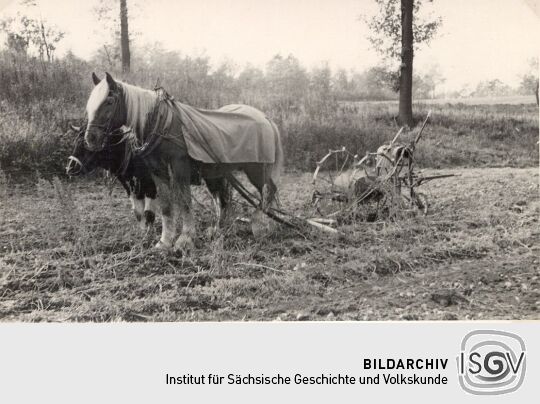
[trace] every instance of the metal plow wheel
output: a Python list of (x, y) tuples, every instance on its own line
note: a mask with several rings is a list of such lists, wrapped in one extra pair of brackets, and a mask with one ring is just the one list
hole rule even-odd
[(351, 168), (358, 158), (344, 148), (332, 150), (317, 163), (317, 167), (313, 175), (312, 183), (313, 183), (312, 205), (314, 209), (314, 214), (319, 215), (325, 218), (329, 218), (337, 215), (348, 208), (350, 204), (352, 191), (350, 185), (352, 182), (351, 176), (355, 174)]
[(381, 194), (378, 189), (380, 185), (378, 179), (368, 171), (373, 171), (369, 164), (375, 161), (372, 153), (359, 160), (357, 155), (352, 154), (344, 148), (332, 150), (317, 163), (317, 167), (313, 175), (313, 192), (312, 197), (313, 215), (319, 216), (318, 221), (327, 224), (350, 222), (354, 219), (365, 221), (373, 220), (376, 215), (376, 211), (381, 208)]
[[(350, 223), (357, 221), (374, 221), (380, 219), (396, 219), (420, 212), (425, 215), (428, 211), (428, 198), (425, 194), (417, 192), (417, 187), (430, 180), (454, 176), (454, 174), (439, 175), (427, 177), (416, 171), (416, 162), (414, 156), (415, 149), (430, 116), (429, 112), (419, 131), (411, 141), (397, 141), (405, 133), (402, 127), (389, 143), (381, 145), (375, 153), (367, 153), (361, 160), (344, 148), (329, 151), (317, 164), (313, 177), (313, 188), (312, 203), (314, 210), (313, 214), (319, 216), (319, 222), (330, 224)], [(413, 132), (406, 132), (410, 136)]]

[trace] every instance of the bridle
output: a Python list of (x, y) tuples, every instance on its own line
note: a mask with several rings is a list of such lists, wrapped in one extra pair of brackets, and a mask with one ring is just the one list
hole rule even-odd
[[(102, 130), (103, 134), (103, 138), (101, 144), (101, 148), (93, 150), (89, 149), (86, 139), (83, 140), (83, 146), (86, 150), (91, 152), (90, 156), (85, 160), (86, 164), (92, 161), (95, 157), (97, 153), (111, 152), (113, 147), (118, 146), (125, 142), (129, 139), (133, 139), (132, 129), (123, 130), (122, 127), (112, 130), (112, 122), (118, 111), (120, 103), (120, 96), (119, 91), (111, 91), (109, 96), (113, 97), (114, 101), (112, 113), (105, 124), (88, 123), (85, 128), (79, 135), (88, 131), (88, 129), (94, 127)], [(134, 155), (145, 155), (154, 149), (159, 142), (159, 136), (157, 132), (153, 131), (153, 137), (139, 148), (131, 144), (126, 146), (123, 160), (115, 175), (123, 175), (126, 171), (130, 161)], [(83, 161), (72, 155), (68, 157), (68, 163), (65, 170), (68, 172), (75, 167), (79, 167), (79, 170), (72, 175), (80, 174), (86, 169)], [(110, 138), (115, 135), (121, 135), (121, 139), (114, 143), (110, 143)], [(165, 127), (169, 126), (172, 119), (172, 115), (169, 110), (166, 121)], [(165, 91), (164, 99), (173, 99)], [(158, 98), (158, 104), (163, 100)], [(156, 91), (161, 89), (156, 88)]]
[[(68, 161), (66, 167), (66, 173), (71, 176), (72, 175), (77, 175), (84, 171), (84, 166), (82, 162), (76, 157), (72, 155), (68, 156)], [(74, 167), (79, 167), (79, 170), (71, 174), (69, 174), (70, 172)]]
[[(118, 146), (127, 140), (129, 136), (132, 131), (131, 129), (123, 130), (121, 127), (113, 131), (108, 131), (106, 134), (106, 142), (100, 150), (93, 151), (86, 149), (91, 154), (85, 159), (85, 163), (88, 164), (93, 161), (98, 153), (103, 153), (106, 149), (110, 152), (113, 147)], [(75, 168), (78, 167), (77, 171), (72, 173), (72, 175), (77, 175), (85, 172), (87, 169), (84, 163), (78, 158), (70, 154), (66, 167), (66, 172), (68, 173)], [(111, 136), (121, 135), (120, 140), (114, 143), (107, 142), (111, 139)], [(83, 136), (86, 130), (89, 125), (87, 124), (85, 128), (79, 132), (78, 137)], [(82, 147), (86, 148), (84, 138), (82, 141)]]
[[(110, 91), (110, 96), (112, 96), (114, 100), (113, 109), (111, 114), (108, 120), (105, 124), (88, 123), (86, 127), (86, 131), (93, 127), (103, 130), (103, 139), (102, 144), (100, 149), (90, 151), (97, 152), (103, 151), (106, 147), (110, 147), (115, 145), (105, 145), (105, 139), (110, 136), (115, 134), (120, 128), (113, 130), (111, 130), (113, 120), (118, 110), (120, 104), (119, 99), (119, 93)], [(118, 144), (125, 140), (125, 135), (121, 140)], [(85, 140), (86, 146), (89, 146), (85, 138)], [(124, 135), (130, 131), (123, 133)]]

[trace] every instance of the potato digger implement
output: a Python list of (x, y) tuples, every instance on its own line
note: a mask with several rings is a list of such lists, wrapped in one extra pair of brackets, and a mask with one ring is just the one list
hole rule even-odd
[(430, 116), (431, 110), (423, 122), (417, 134), (408, 133), (413, 138), (410, 142), (400, 141), (406, 132), (402, 127), (390, 142), (379, 147), (376, 152), (368, 152), (362, 158), (348, 151), (345, 147), (329, 151), (318, 163), (312, 177), (313, 192), (311, 197), (312, 217), (306, 218), (296, 217), (278, 209), (270, 209), (267, 214), (281, 223), (297, 228), (303, 223), (331, 233), (338, 233), (337, 226), (357, 222), (370, 222), (382, 220), (396, 220), (405, 215), (427, 214), (429, 209), (429, 200), (426, 194), (418, 191), (418, 187), (432, 180), (451, 177), (456, 174), (448, 174), (425, 176), (418, 170), (415, 155), (415, 150)]

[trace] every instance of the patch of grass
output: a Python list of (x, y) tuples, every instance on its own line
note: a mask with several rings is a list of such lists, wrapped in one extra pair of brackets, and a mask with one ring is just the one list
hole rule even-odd
[(36, 103), (23, 108), (14, 106), (6, 102), (0, 101), (0, 164), (5, 171), (14, 177), (28, 176), (38, 170), (50, 178), (54, 175), (63, 175), (66, 160), (71, 151), (73, 143), (73, 135), (68, 130), (68, 122), (73, 121), (73, 111), (80, 115), (80, 110), (59, 101), (49, 100)]

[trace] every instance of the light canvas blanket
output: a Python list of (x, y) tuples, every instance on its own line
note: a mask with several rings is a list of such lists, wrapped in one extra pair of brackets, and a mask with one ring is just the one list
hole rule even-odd
[(275, 163), (276, 147), (278, 133), (274, 126), (261, 111), (247, 105), (228, 105), (216, 110), (208, 110), (198, 109), (176, 101), (176, 105), (180, 113), (182, 121), (185, 127), (184, 136), (189, 155), (194, 159), (207, 163)]

